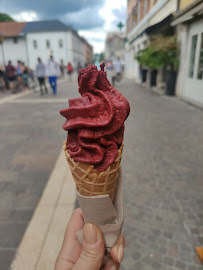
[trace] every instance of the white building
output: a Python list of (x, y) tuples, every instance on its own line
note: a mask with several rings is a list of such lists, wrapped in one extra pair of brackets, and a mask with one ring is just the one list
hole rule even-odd
[(4, 38), (0, 45), (0, 65), (6, 65), (10, 59), (14, 65), (20, 60), (24, 62), (28, 66), (33, 69), (35, 69), (37, 62), (37, 58), (40, 57), (45, 64), (51, 55), (53, 55), (55, 60), (59, 63), (63, 62), (66, 66), (69, 61), (76, 67), (79, 61), (83, 66), (85, 62), (84, 47), (84, 41), (73, 28), (64, 24), (57, 20), (53, 20), (49, 21), (40, 21), (24, 23), (10, 22), (4, 22), (0, 23), (0, 35)]
[(177, 27), (177, 36), (180, 46), (180, 60), (179, 71), (176, 89), (176, 94), (181, 97), (189, 101), (198, 105), (203, 106), (203, 2), (199, 0), (182, 1), (180, 3), (180, 7), (173, 20), (172, 25)]

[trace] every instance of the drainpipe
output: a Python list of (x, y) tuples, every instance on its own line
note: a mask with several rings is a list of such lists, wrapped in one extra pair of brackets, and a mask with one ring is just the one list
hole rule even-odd
[(3, 45), (3, 38), (1, 42), (0, 42), (2, 46), (2, 50), (3, 60), (3, 65), (6, 66), (5, 57)]
[(178, 0), (177, 3), (177, 13), (179, 11), (180, 7), (180, 0)]

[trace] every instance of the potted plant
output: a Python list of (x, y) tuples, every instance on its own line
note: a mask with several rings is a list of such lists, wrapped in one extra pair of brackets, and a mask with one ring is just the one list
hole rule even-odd
[(156, 62), (156, 56), (152, 48), (148, 47), (144, 49), (139, 51), (135, 58), (137, 59), (140, 65), (142, 73), (142, 82), (145, 82), (146, 80), (147, 71), (146, 66), (150, 71), (150, 87), (155, 86), (156, 86), (157, 67)]
[[(176, 40), (177, 39), (173, 36), (156, 35), (151, 38), (149, 46), (148, 46), (143, 50), (139, 51), (138, 53), (135, 57), (141, 65), (142, 64), (143, 64), (147, 66), (152, 70), (151, 73), (153, 75), (153, 71), (154, 73), (154, 77), (156, 74), (155, 70), (156, 70), (160, 67), (166, 67), (167, 69), (166, 80), (166, 94), (169, 95), (174, 95), (176, 82), (177, 73), (176, 71), (178, 67), (178, 48)], [(152, 82), (151, 83), (153, 86), (153, 79), (152, 81), (153, 76), (152, 76), (151, 77)]]

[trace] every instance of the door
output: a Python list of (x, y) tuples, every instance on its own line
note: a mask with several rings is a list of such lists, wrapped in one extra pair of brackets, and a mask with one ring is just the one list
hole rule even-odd
[(185, 77), (185, 83), (183, 91), (183, 95), (187, 98), (188, 98), (194, 101), (203, 105), (203, 20), (199, 20), (201, 21), (195, 23), (190, 26), (188, 38), (189, 45), (187, 55), (187, 61), (186, 63), (187, 67)]

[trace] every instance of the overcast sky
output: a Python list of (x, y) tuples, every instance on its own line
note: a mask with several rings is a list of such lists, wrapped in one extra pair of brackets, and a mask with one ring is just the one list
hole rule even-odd
[(126, 19), (126, 5), (127, 0), (0, 0), (0, 12), (8, 13), (11, 16), (18, 21), (31, 21), (53, 19), (58, 19), (67, 24), (71, 24), (78, 31), (80, 35), (84, 36), (94, 47), (94, 52), (101, 52), (104, 48), (104, 40), (107, 32), (112, 31), (118, 31), (117, 25), (121, 20), (125, 25)]

